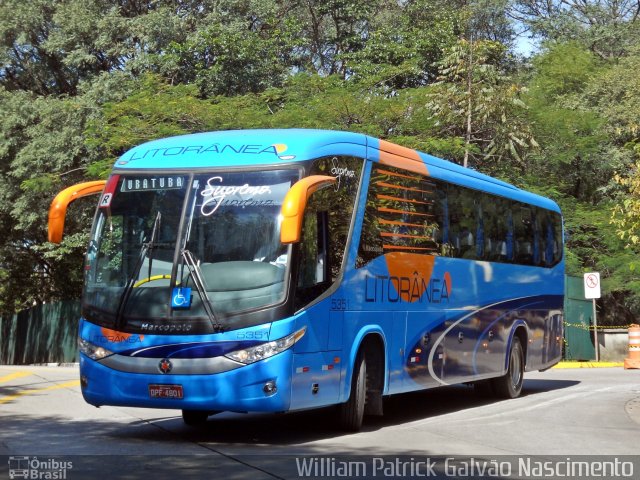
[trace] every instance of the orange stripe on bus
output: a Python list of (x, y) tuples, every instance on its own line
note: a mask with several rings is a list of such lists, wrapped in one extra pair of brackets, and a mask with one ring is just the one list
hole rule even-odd
[(398, 246), (395, 245), (383, 244), (383, 249), (405, 250), (418, 251), (423, 251), (432, 252), (436, 250), (435, 248), (423, 247)]
[(433, 238), (429, 236), (423, 236), (404, 234), (400, 234), (392, 232), (381, 232), (380, 235), (382, 237), (394, 237), (405, 238), (424, 239), (433, 240)]
[(411, 175), (406, 175), (389, 171), (384, 169), (376, 168), (376, 173), (397, 177), (409, 179), (420, 182), (421, 181), (423, 181), (423, 179), (419, 177), (409, 176)]
[(388, 200), (409, 203), (426, 205), (430, 205), (432, 203), (430, 202), (425, 202), (411, 199), (407, 199), (385, 195), (377, 194), (377, 199)]
[(378, 221), (380, 224), (389, 225), (405, 226), (412, 227), (424, 227), (424, 225), (422, 224), (408, 223), (407, 222), (395, 221), (387, 220), (378, 218)]
[(408, 211), (393, 209), (392, 209), (385, 207), (378, 207), (378, 212), (395, 213), (414, 215), (428, 217), (432, 217), (432, 215), (431, 214), (427, 214)]
[(416, 192), (431, 194), (433, 194), (433, 191), (425, 190), (409, 187), (405, 187), (400, 185), (387, 183), (388, 182), (377, 181), (379, 182), (374, 182), (377, 184), (376, 185), (384, 187), (396, 189), (401, 190)]
[(429, 175), (429, 173), (426, 165), (416, 150), (394, 144), (384, 140), (380, 140), (379, 147), (380, 159), (380, 163), (391, 166), (401, 168), (417, 173), (425, 175)]

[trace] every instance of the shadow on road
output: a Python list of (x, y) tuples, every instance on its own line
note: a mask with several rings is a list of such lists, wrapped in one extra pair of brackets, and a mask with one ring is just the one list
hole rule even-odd
[[(342, 432), (336, 427), (336, 412), (334, 407), (316, 410), (283, 414), (237, 414), (225, 413), (210, 417), (206, 424), (197, 428), (185, 426), (180, 418), (159, 419), (152, 422), (157, 426), (174, 432), (193, 442), (211, 444), (222, 444), (279, 446), (296, 445), (340, 436)], [(391, 396), (385, 400), (383, 417), (366, 417), (362, 431), (366, 432), (426, 419), (500, 402), (501, 400), (478, 397), (471, 386), (457, 385), (424, 391)], [(572, 387), (579, 381), (552, 380), (525, 380), (523, 395), (527, 397), (542, 393)]]
[[(206, 449), (212, 452), (260, 452), (259, 448), (266, 447), (270, 451), (288, 455), (294, 452), (317, 451), (323, 447), (306, 445), (313, 442), (337, 439), (346, 434), (336, 428), (336, 413), (334, 408), (285, 414), (244, 414), (224, 413), (210, 418), (206, 424), (199, 428), (187, 427), (176, 410), (176, 416), (154, 418), (154, 411), (149, 409), (117, 409), (114, 421), (108, 418), (74, 418), (71, 412), (66, 416), (40, 415), (8, 415), (2, 417), (2, 431), (0, 435), (0, 453), (7, 453), (22, 445), (28, 453), (73, 454), (78, 455), (102, 452), (105, 445), (110, 446), (104, 454), (171, 454), (175, 455), (201, 453)], [(439, 416), (468, 410), (502, 402), (498, 400), (477, 397), (472, 387), (460, 385), (392, 396), (385, 401), (383, 417), (367, 417), (363, 432), (374, 432), (385, 427), (394, 426), (427, 419), (437, 420)], [(580, 382), (560, 380), (525, 380), (524, 397), (534, 397), (542, 393), (572, 387)]]

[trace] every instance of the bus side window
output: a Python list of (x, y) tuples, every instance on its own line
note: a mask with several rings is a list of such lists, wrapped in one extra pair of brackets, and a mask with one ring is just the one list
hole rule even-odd
[(483, 216), (483, 210), (481, 201), (475, 201), (476, 223), (476, 243), (475, 247), (476, 255), (476, 259), (483, 259), (485, 255), (485, 242), (486, 238), (485, 231), (485, 224)]
[(439, 182), (417, 173), (385, 165), (376, 164), (372, 168), (356, 265), (357, 269), (384, 254), (398, 252), (425, 255), (451, 255), (449, 220), (449, 209), (446, 184)]
[(507, 237), (507, 228), (506, 211), (508, 208), (508, 202), (500, 198), (487, 195), (483, 197), (483, 210), (485, 218), (485, 259), (490, 261), (505, 262), (507, 255), (507, 247), (506, 243)]
[(544, 249), (543, 255), (544, 265), (550, 267), (558, 263), (562, 257), (562, 225), (560, 215), (554, 212), (547, 211), (544, 216), (544, 221), (541, 233)]
[(440, 207), (440, 216), (439, 220), (441, 227), (440, 239), (439, 237), (441, 254), (445, 256), (453, 256), (451, 241), (451, 236), (449, 204), (446, 185), (442, 184), (439, 184), (437, 190), (437, 196)]
[(520, 264), (527, 265), (532, 265), (534, 257), (534, 221), (532, 207), (521, 205), (515, 208), (514, 214), (515, 252), (516, 256), (515, 261)]
[(300, 308), (324, 292), (330, 285), (329, 279), (328, 238), (328, 211), (316, 211), (315, 205), (311, 204), (305, 213), (303, 223), (302, 240), (299, 245), (300, 251), (300, 259), (296, 295), (296, 307)]
[(483, 216), (484, 238), (484, 252), (483, 259), (491, 261), (499, 260), (498, 255), (500, 241), (504, 236), (498, 226), (498, 222), (499, 218), (498, 214), (499, 200), (492, 196), (483, 194), (481, 203)]
[(505, 260), (508, 262), (514, 262), (515, 258), (515, 231), (513, 210), (514, 210), (513, 206), (510, 202), (506, 201), (506, 215), (505, 217), (507, 225), (507, 229), (505, 245)]
[(459, 199), (459, 195), (460, 189), (453, 185), (448, 185), (447, 193), (449, 216), (449, 251), (451, 257), (458, 258), (461, 256), (461, 218), (462, 208)]
[(87, 279), (94, 283), (112, 286), (123, 286), (126, 280), (123, 265), (124, 258), (122, 253), (123, 249), (123, 220), (122, 216), (110, 216), (106, 219), (101, 220), (109, 222), (109, 226), (105, 230), (107, 233), (98, 241), (92, 240), (90, 248), (87, 255), (88, 261)]
[(543, 244), (544, 240), (543, 233), (543, 224), (544, 212), (538, 208), (532, 209), (533, 243), (533, 257), (532, 261), (533, 265), (540, 266), (543, 264), (544, 245)]
[(340, 275), (349, 237), (349, 232), (352, 220), (356, 195), (358, 191), (363, 160), (355, 157), (336, 157), (323, 157), (312, 162), (309, 175), (338, 175), (336, 184), (321, 189), (313, 193), (308, 202), (303, 221), (302, 239), (298, 247), (300, 251), (300, 263), (298, 277), (296, 299), (296, 308), (300, 308), (312, 301), (326, 291)]
[(553, 219), (554, 231), (555, 235), (554, 250), (554, 260), (553, 264), (559, 263), (562, 259), (563, 255), (563, 233), (562, 218), (560, 214), (554, 213), (552, 215)]
[(458, 195), (458, 219), (460, 223), (458, 227), (459, 249), (458, 258), (466, 258), (473, 261), (477, 256), (476, 241), (478, 233), (484, 234), (478, 218), (478, 207), (476, 204), (474, 192), (465, 188), (455, 187)]

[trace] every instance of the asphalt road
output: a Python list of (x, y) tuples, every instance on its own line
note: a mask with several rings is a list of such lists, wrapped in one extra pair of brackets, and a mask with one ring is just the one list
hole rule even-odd
[[(110, 478), (145, 478), (153, 472), (154, 480), (166, 472), (167, 478), (200, 478), (203, 469), (225, 480), (237, 478), (299, 478), (298, 464), (293, 464), (295, 456), (368, 457), (379, 456), (442, 459), (449, 455), (500, 459), (504, 456), (523, 456), (638, 455), (640, 451), (640, 370), (624, 370), (620, 368), (560, 369), (526, 374), (523, 394), (519, 399), (500, 401), (478, 398), (470, 387), (457, 386), (392, 397), (385, 401), (385, 417), (369, 419), (361, 433), (347, 435), (333, 428), (333, 409), (278, 415), (234, 414), (225, 413), (210, 418), (205, 427), (197, 429), (184, 425), (178, 411), (111, 407), (95, 408), (85, 403), (81, 397), (77, 367), (0, 366), (0, 456), (44, 459), (73, 456), (77, 468), (64, 478), (83, 478), (82, 472), (108, 472)], [(390, 476), (409, 478), (406, 471), (389, 470)], [(0, 478), (8, 471), (0, 462)]]

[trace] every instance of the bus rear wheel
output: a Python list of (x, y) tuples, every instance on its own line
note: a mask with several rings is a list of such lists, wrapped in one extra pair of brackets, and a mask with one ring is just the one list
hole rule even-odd
[(509, 356), (508, 370), (504, 376), (493, 379), (492, 383), (493, 389), (497, 396), (501, 398), (515, 398), (519, 396), (522, 390), (525, 364), (524, 351), (520, 339), (514, 335)]
[(348, 401), (340, 405), (339, 418), (340, 427), (344, 430), (354, 432), (359, 431), (362, 426), (366, 399), (367, 362), (363, 351), (361, 350), (358, 355), (355, 362), (351, 388), (351, 393)]

